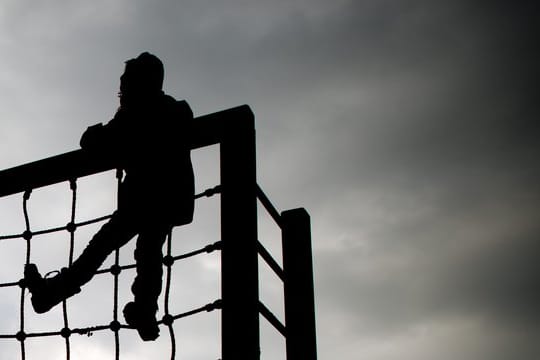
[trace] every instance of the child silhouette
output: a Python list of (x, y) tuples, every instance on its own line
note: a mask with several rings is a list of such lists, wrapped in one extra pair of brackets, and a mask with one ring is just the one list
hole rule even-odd
[(126, 175), (119, 188), (118, 208), (107, 223), (94, 235), (82, 253), (69, 268), (62, 268), (54, 277), (42, 277), (35, 264), (28, 264), (25, 268), (25, 283), (32, 295), (31, 300), (34, 310), (38, 313), (44, 313), (64, 300), (80, 292), (81, 286), (89, 282), (95, 273), (109, 255), (137, 235), (135, 256), (137, 274), (131, 289), (135, 299), (126, 305), (123, 312), (127, 324), (137, 329), (140, 336), (144, 341), (155, 340), (159, 335), (156, 314), (158, 307), (157, 302), (162, 286), (162, 246), (173, 226), (188, 224), (192, 221), (194, 208), (194, 178), (190, 155), (189, 139), (193, 114), (186, 101), (177, 101), (162, 91), (164, 72), (163, 63), (154, 55), (145, 52), (125, 63), (125, 70), (120, 79), (120, 106), (113, 119), (105, 125), (99, 124), (89, 127), (82, 136), (80, 143), (82, 149), (92, 156), (113, 158)]

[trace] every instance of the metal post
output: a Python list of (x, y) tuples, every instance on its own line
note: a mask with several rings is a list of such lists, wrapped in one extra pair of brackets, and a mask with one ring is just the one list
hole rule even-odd
[(221, 262), (222, 280), (222, 360), (256, 360), (260, 358), (259, 339), (258, 280), (257, 228), (256, 179), (255, 135), (253, 114), (228, 121), (222, 127), (223, 135), (220, 146), (221, 168), (221, 214), (222, 258)]
[(284, 286), (286, 333), (286, 346), (287, 360), (317, 360), (316, 341), (314, 292), (310, 221), (310, 217), (306, 210), (301, 208), (281, 212), (282, 224), (283, 250), (283, 268), (285, 276)]

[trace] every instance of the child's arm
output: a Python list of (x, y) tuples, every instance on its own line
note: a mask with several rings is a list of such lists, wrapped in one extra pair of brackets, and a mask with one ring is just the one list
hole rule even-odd
[(95, 149), (99, 144), (103, 137), (104, 128), (102, 123), (98, 123), (98, 124), (88, 127), (86, 131), (83, 134), (80, 140), (80, 144), (81, 148), (86, 149)]
[(122, 138), (122, 132), (125, 131), (123, 123), (125, 123), (125, 111), (119, 109), (112, 120), (111, 120), (106, 124), (99, 123), (91, 126), (84, 132), (80, 140), (80, 146), (84, 149), (105, 151), (112, 150), (119, 144), (114, 144)]

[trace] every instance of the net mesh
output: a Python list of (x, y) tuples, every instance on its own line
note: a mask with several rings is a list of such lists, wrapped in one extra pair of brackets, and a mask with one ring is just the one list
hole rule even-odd
[[(119, 278), (122, 271), (135, 268), (135, 263), (122, 264), (120, 260), (120, 248), (113, 253), (114, 261), (112, 265), (100, 268), (95, 274), (108, 274), (113, 277), (113, 306), (110, 323), (81, 327), (70, 327), (69, 299), (62, 302), (62, 316), (63, 328), (49, 331), (27, 331), (25, 314), (29, 309), (28, 303), (29, 299), (28, 292), (22, 279), (0, 283), (0, 288), (11, 288), (20, 291), (18, 328), (9, 333), (0, 334), (0, 340), (17, 341), (20, 345), (20, 359), (24, 360), (28, 358), (26, 341), (31, 338), (62, 337), (65, 344), (65, 359), (70, 360), (72, 356), (72, 338), (74, 334), (90, 336), (97, 332), (111, 332), (114, 338), (114, 359), (121, 359), (120, 331), (132, 331), (129, 326), (123, 323), (118, 314), (120, 285)], [(77, 179), (69, 180), (71, 195), (71, 209), (68, 223), (64, 226), (33, 230), (28, 207), (32, 194), (31, 190), (24, 192), (22, 198), (22, 205), (24, 220), (24, 230), (16, 234), (0, 235), (0, 244), (10, 240), (23, 240), (25, 244), (25, 264), (30, 264), (32, 256), (32, 243), (35, 238), (47, 234), (66, 231), (69, 233), (69, 249), (66, 263), (69, 267), (73, 262), (77, 230), (89, 225), (99, 223), (109, 219), (112, 215), (106, 215), (83, 221), (77, 222)], [(211, 253), (221, 248), (221, 242), (218, 241), (200, 248), (181, 254), (173, 254), (172, 249), (173, 236), (171, 231), (167, 236), (165, 253), (163, 260), (165, 283), (163, 294), (163, 316), (158, 322), (159, 326), (167, 328), (170, 341), (170, 359), (176, 359), (176, 341), (173, 323), (178, 320), (203, 312), (209, 312), (221, 308), (221, 300), (217, 299), (206, 304), (181, 313), (170, 313), (172, 268), (178, 261), (206, 253)], [(212, 196), (220, 192), (220, 186), (216, 186), (196, 195), (196, 198)], [(117, 187), (121, 183), (123, 173), (120, 169), (116, 171)]]

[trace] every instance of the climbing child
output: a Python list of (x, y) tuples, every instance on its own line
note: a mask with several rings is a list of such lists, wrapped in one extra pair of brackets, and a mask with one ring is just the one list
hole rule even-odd
[(28, 264), (25, 268), (25, 283), (32, 295), (31, 300), (34, 310), (38, 313), (44, 313), (64, 300), (80, 292), (81, 286), (88, 282), (109, 255), (137, 235), (135, 257), (137, 273), (132, 288), (134, 299), (125, 306), (123, 312), (127, 324), (137, 329), (140, 336), (145, 341), (154, 340), (160, 335), (156, 318), (157, 302), (162, 286), (162, 246), (173, 226), (187, 224), (192, 221), (194, 206), (194, 179), (189, 146), (191, 124), (193, 117), (190, 107), (185, 101), (178, 101), (162, 92), (164, 70), (162, 62), (154, 55), (145, 52), (125, 63), (125, 70), (120, 79), (120, 106), (112, 120), (105, 125), (99, 124), (89, 127), (82, 136), (80, 143), (82, 150), (95, 157), (113, 158), (126, 175), (120, 186), (118, 208), (107, 223), (95, 234), (82, 253), (69, 268), (63, 268), (53, 277), (42, 277), (35, 264)]

